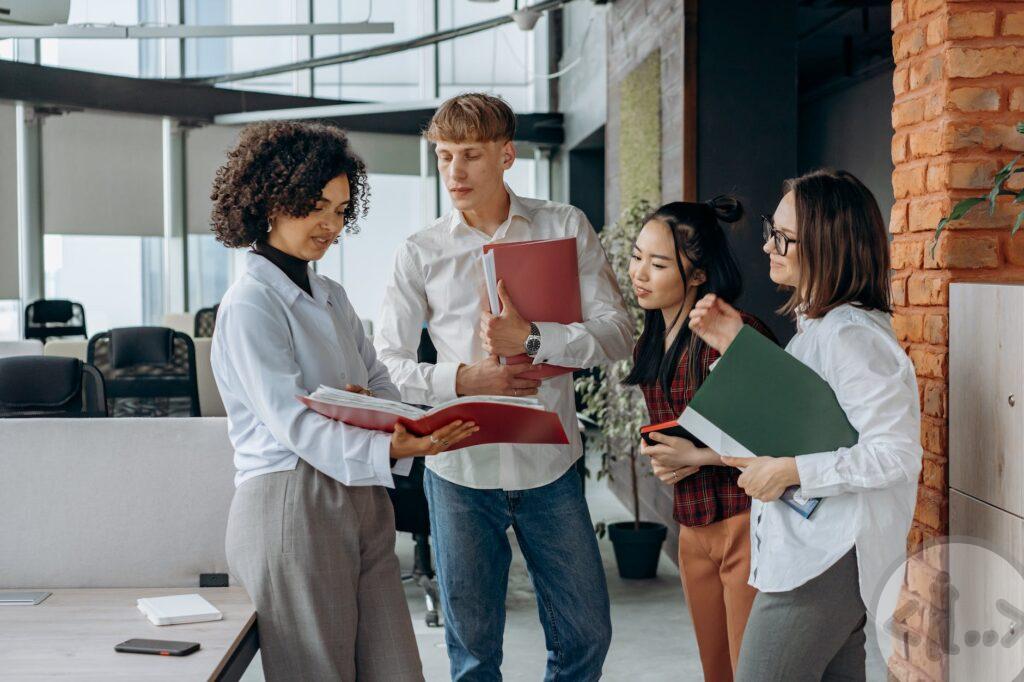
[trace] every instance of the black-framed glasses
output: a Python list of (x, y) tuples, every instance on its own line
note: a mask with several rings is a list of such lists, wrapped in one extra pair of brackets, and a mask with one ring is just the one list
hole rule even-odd
[(772, 218), (762, 214), (761, 216), (763, 227), (763, 237), (765, 242), (773, 240), (776, 252), (781, 256), (787, 255), (789, 244), (798, 244), (799, 240), (787, 236), (776, 227)]

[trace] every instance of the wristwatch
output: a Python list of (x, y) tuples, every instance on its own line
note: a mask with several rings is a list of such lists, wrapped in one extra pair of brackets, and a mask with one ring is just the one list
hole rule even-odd
[(540, 331), (536, 324), (531, 322), (530, 325), (530, 333), (526, 340), (525, 344), (526, 354), (531, 357), (535, 357), (540, 350), (541, 342)]

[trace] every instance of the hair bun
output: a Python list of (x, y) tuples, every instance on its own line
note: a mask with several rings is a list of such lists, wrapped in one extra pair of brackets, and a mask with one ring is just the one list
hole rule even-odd
[(705, 203), (710, 207), (719, 221), (730, 223), (734, 223), (740, 220), (744, 213), (743, 207), (739, 200), (732, 196), (728, 195), (719, 195)]

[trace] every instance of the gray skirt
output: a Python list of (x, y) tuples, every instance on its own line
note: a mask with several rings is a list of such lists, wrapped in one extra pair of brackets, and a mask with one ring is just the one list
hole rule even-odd
[(267, 680), (423, 681), (421, 665), (394, 549), (395, 531), (393, 510), (386, 491), (380, 487), (346, 487), (300, 459), (295, 470), (261, 475), (240, 485), (232, 501), (226, 535), (226, 553), (231, 574), (245, 586), (256, 608), (263, 670)]

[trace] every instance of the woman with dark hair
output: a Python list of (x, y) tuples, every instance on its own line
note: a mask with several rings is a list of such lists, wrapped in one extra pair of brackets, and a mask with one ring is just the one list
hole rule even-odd
[[(742, 215), (742, 207), (735, 198), (721, 196), (707, 203), (673, 202), (659, 208), (648, 217), (635, 243), (629, 272), (638, 303), (645, 311), (645, 326), (634, 351), (635, 364), (625, 383), (641, 386), (653, 424), (677, 419), (702, 383), (719, 354), (684, 324), (692, 307), (701, 296), (711, 293), (732, 302), (741, 292), (741, 277), (720, 222), (736, 222)], [(748, 614), (756, 591), (747, 584), (749, 572), (749, 497), (737, 486), (737, 470), (722, 465), (717, 453), (708, 448), (698, 448), (688, 440), (654, 433), (655, 445), (641, 444), (641, 453), (651, 456), (654, 472), (662, 481), (674, 487), (674, 516), (679, 525), (679, 568), (698, 643), (705, 681), (732, 681)], [(744, 313), (741, 319), (774, 340), (770, 331), (757, 319)]]
[[(783, 310), (796, 317), (797, 332), (785, 349), (828, 382), (859, 437), (855, 446), (795, 457), (760, 456), (750, 459), (722, 457), (722, 462), (743, 469), (737, 483), (753, 498), (751, 584), (758, 589), (741, 652), (737, 678), (744, 681), (865, 680), (865, 618), (870, 612), (879, 624), (889, 621), (896, 604), (876, 599), (888, 574), (906, 555), (906, 539), (913, 515), (922, 455), (917, 384), (914, 367), (896, 339), (891, 324), (889, 244), (879, 206), (867, 188), (849, 172), (820, 170), (789, 181), (773, 217), (763, 217), (771, 280), (793, 293)], [(693, 306), (689, 325), (707, 344), (724, 353), (745, 323), (739, 312), (711, 293)], [(776, 501), (787, 486), (800, 485), (803, 498), (825, 498), (809, 520)]]
[(279, 122), (247, 126), (212, 185), (213, 227), (219, 241), (230, 247), (249, 247), (245, 274), (227, 291), (219, 307), (212, 347), (212, 368), (227, 412), (229, 436), (235, 450), (236, 488), (228, 520), (226, 547), (230, 571), (245, 586), (258, 611), (262, 665), (267, 680), (423, 680), (422, 672), (394, 549), (394, 514), (384, 487), (393, 487), (392, 473), (407, 474), (413, 455), (434, 455), (476, 431), (475, 424), (456, 421), (426, 437), (416, 438), (397, 425), (392, 435), (350, 427), (307, 410), (297, 399), (323, 384), (397, 400), (400, 396), (370, 344), (342, 286), (310, 270), (309, 262), (321, 259), (343, 230), (354, 231), (357, 217), (366, 213), (368, 194), (365, 167), (341, 130), (323, 125)]

